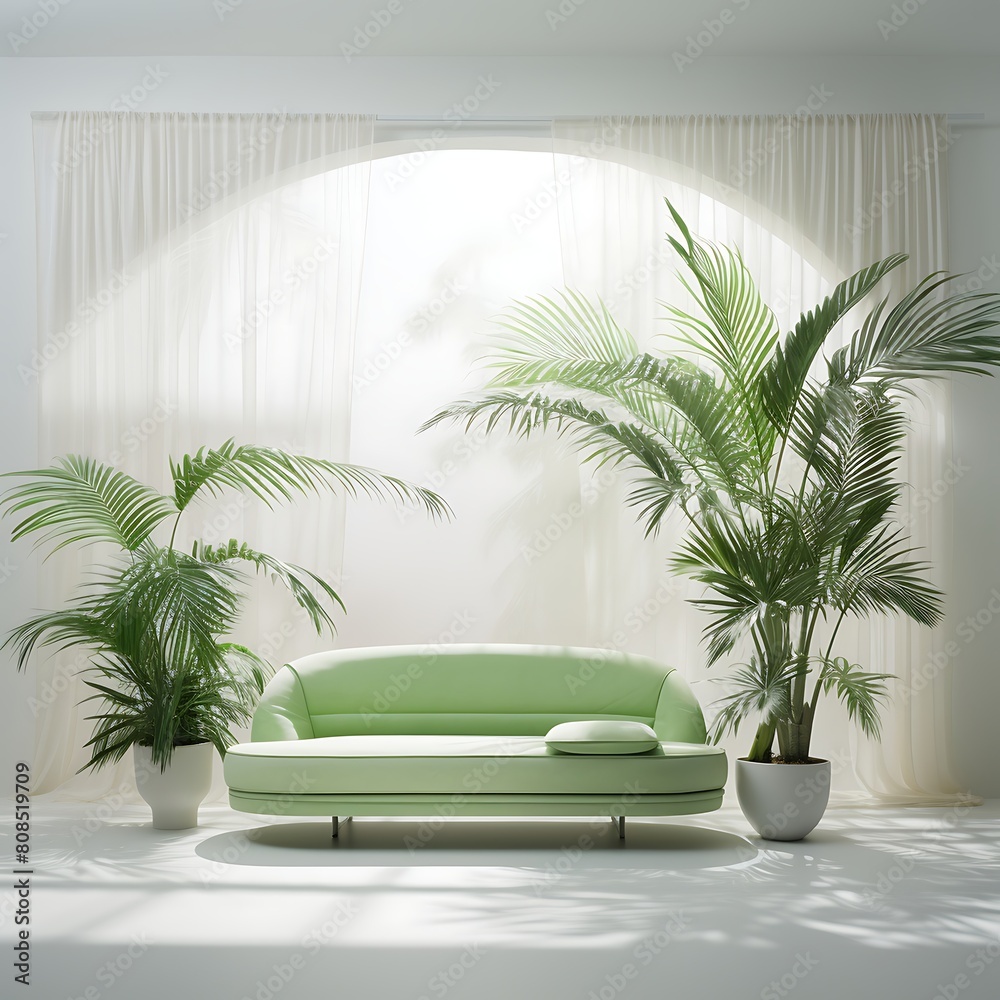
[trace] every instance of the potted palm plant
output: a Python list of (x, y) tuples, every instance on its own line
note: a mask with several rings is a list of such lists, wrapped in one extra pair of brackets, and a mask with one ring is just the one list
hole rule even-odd
[(838, 634), (846, 618), (899, 613), (927, 626), (940, 621), (942, 595), (929, 583), (897, 514), (903, 487), (897, 468), (908, 420), (900, 400), (914, 381), (956, 372), (982, 373), (1000, 364), (1000, 295), (948, 290), (949, 275), (930, 275), (894, 304), (880, 297), (846, 346), (823, 356), (830, 335), (849, 311), (875, 293), (882, 279), (907, 259), (899, 253), (856, 272), (783, 336), (738, 251), (697, 239), (668, 201), (679, 236), (667, 237), (687, 272), (680, 276), (698, 305), (695, 313), (667, 306), (682, 345), (678, 353), (644, 353), (603, 306), (572, 292), (518, 302), (505, 315), (493, 362), (497, 373), (480, 396), (454, 402), (431, 418), (425, 427), (447, 420), (504, 429), (525, 437), (547, 428), (563, 434), (590, 459), (628, 468), (636, 478), (628, 499), (653, 534), (669, 514), (684, 518), (687, 530), (672, 567), (703, 584), (708, 664), (747, 654), (733, 669), (713, 727), (715, 740), (752, 717), (758, 722), (749, 751), (737, 766), (737, 788), (748, 819), (765, 837), (796, 840), (810, 831), (826, 807), (830, 763), (811, 756), (813, 721), (822, 696), (835, 695), (866, 734), (877, 736), (887, 677), (837, 655)]
[(85, 680), (98, 704), (86, 767), (96, 769), (119, 760), (133, 746), (138, 790), (152, 807), (154, 828), (177, 829), (196, 825), (198, 805), (208, 791), (214, 750), (222, 754), (234, 741), (232, 727), (246, 723), (271, 667), (247, 647), (226, 640), (239, 618), (250, 569), (285, 587), (308, 615), (317, 632), (336, 630), (330, 609), (343, 601), (331, 585), (316, 574), (235, 540), (218, 546), (195, 540), (188, 552), (175, 546), (182, 518), (198, 501), (230, 488), (258, 497), (269, 506), (306, 494), (332, 489), (418, 505), (437, 518), (449, 512), (443, 500), (431, 491), (370, 469), (229, 441), (218, 448), (204, 448), (169, 465), (174, 490), (167, 496), (114, 468), (88, 458), (68, 456), (43, 469), (7, 474), (24, 480), (3, 496), (2, 515), (17, 517), (12, 538), (31, 536), (53, 551), (68, 545), (105, 543), (117, 549), (117, 557), (102, 565), (64, 609), (38, 614), (12, 631), (5, 644), (13, 647), (21, 670), (37, 646), (84, 647), (92, 653)]

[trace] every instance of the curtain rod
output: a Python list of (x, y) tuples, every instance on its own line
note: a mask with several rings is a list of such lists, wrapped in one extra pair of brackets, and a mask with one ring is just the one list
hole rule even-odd
[[(463, 124), (481, 125), (486, 124), (496, 124), (515, 125), (519, 124), (540, 125), (547, 125), (556, 120), (577, 121), (586, 121), (613, 116), (605, 115), (526, 116), (518, 116), (500, 117), (471, 115), (460, 118), (453, 116), (447, 118), (440, 114), (436, 115), (375, 115), (376, 122), (413, 124), (428, 123), (436, 124), (446, 122), (453, 127)], [(950, 113), (946, 115), (948, 121), (953, 123), (964, 122), (985, 121), (985, 113)], [(743, 117), (726, 115), (721, 117)], [(704, 117), (715, 117), (710, 114)]]

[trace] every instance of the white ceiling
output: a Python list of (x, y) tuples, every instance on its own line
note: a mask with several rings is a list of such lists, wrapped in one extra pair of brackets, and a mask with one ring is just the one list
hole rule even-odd
[[(737, 55), (842, 54), (871, 55), (1000, 55), (1000, 2), (996, 0), (552, 0), (3, 0), (0, 15), (3, 56), (248, 55), (344, 55), (343, 44), (359, 49), (357, 54), (382, 56), (579, 55), (662, 55), (684, 52), (687, 38), (706, 31), (703, 20), (714, 21), (718, 34), (707, 48), (713, 54)], [(363, 48), (353, 45), (358, 31), (372, 20), (372, 11), (383, 11), (383, 24), (371, 24), (371, 41)], [(34, 17), (39, 28), (29, 40), (22, 20)]]

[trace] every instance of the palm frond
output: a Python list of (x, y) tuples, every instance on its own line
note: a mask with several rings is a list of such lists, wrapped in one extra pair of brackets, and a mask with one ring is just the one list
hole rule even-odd
[(820, 682), (825, 693), (834, 692), (847, 709), (850, 719), (856, 723), (869, 738), (876, 739), (880, 736), (880, 704), (888, 701), (889, 696), (886, 682), (894, 675), (870, 673), (857, 664), (851, 664), (844, 656), (824, 660), (820, 674)]
[(895, 254), (883, 260), (860, 270), (838, 285), (822, 304), (802, 316), (782, 344), (776, 344), (773, 356), (759, 378), (760, 401), (765, 411), (779, 433), (787, 431), (796, 412), (810, 369), (829, 335), (848, 312), (874, 290), (884, 277), (908, 259), (907, 254)]
[(930, 568), (928, 563), (907, 558), (913, 551), (902, 531), (889, 524), (883, 524), (850, 553), (841, 553), (842, 564), (831, 580), (831, 603), (842, 610), (857, 615), (882, 614), (897, 611), (922, 624), (934, 626), (942, 619), (942, 593), (925, 579)]
[(735, 498), (739, 498), (745, 486), (757, 480), (763, 470), (752, 444), (746, 440), (739, 422), (740, 405), (735, 393), (717, 384), (712, 376), (677, 358), (659, 359), (644, 353), (622, 369), (621, 378), (627, 384), (640, 384), (655, 390), (661, 400), (681, 421), (670, 428), (671, 443), (680, 452), (687, 455), (691, 465), (700, 467), (711, 474), (705, 478), (720, 485)]
[(497, 323), (506, 332), (496, 338), (490, 366), (498, 370), (491, 385), (529, 385), (553, 380), (543, 375), (548, 363), (571, 361), (610, 365), (620, 364), (635, 356), (638, 347), (631, 335), (619, 326), (602, 302), (595, 305), (577, 292), (568, 290), (561, 293), (558, 300), (545, 296), (530, 297), (512, 305)]
[(50, 468), (4, 474), (24, 478), (28, 481), (8, 491), (2, 499), (3, 516), (30, 511), (14, 528), (11, 535), (14, 540), (30, 534), (39, 534), (36, 545), (54, 543), (53, 552), (73, 543), (111, 542), (128, 551), (135, 551), (149, 536), (155, 527), (177, 510), (168, 498), (120, 471), (91, 459), (71, 455), (60, 459)]
[(174, 484), (174, 499), (178, 510), (184, 510), (200, 493), (215, 495), (228, 488), (251, 493), (270, 505), (287, 501), (298, 495), (342, 490), (352, 497), (361, 495), (422, 508), (435, 518), (447, 518), (452, 513), (446, 502), (433, 491), (366, 467), (333, 462), (257, 445), (236, 445), (231, 438), (215, 449), (204, 447), (193, 456), (186, 455), (179, 461), (169, 463)]
[(195, 559), (215, 565), (239, 561), (251, 564), (274, 583), (280, 584), (289, 590), (295, 600), (308, 614), (319, 635), (326, 626), (332, 634), (336, 632), (336, 626), (328, 610), (315, 594), (316, 590), (346, 612), (343, 602), (333, 587), (317, 575), (299, 566), (287, 562), (232, 539), (226, 544), (219, 547), (196, 541), (192, 554)]
[(789, 659), (769, 662), (755, 655), (748, 664), (737, 665), (725, 680), (729, 692), (713, 704), (719, 707), (710, 731), (713, 742), (717, 742), (725, 735), (730, 732), (736, 735), (743, 720), (748, 717), (756, 717), (765, 722), (772, 722), (787, 717), (790, 711), (790, 686), (796, 675), (795, 664)]
[(829, 364), (829, 380), (835, 384), (853, 385), (864, 382), (888, 381), (894, 383), (909, 379), (928, 378), (952, 372), (983, 374), (1000, 365), (1000, 336), (995, 332), (1000, 320), (1000, 294), (971, 291), (943, 295), (943, 289), (953, 280), (949, 274), (938, 272), (925, 278), (885, 314), (886, 300), (879, 304), (849, 344), (835, 353)]
[(779, 332), (775, 317), (764, 301), (739, 251), (694, 238), (675, 207), (667, 200), (667, 206), (683, 240), (668, 235), (669, 242), (693, 276), (694, 284), (682, 277), (682, 281), (707, 318), (707, 322), (667, 303), (662, 303), (682, 333), (682, 339), (699, 353), (708, 357), (718, 366), (731, 388), (736, 405), (734, 416), (738, 419), (744, 439), (754, 447), (758, 466), (765, 466), (770, 459), (775, 437), (774, 430), (757, 403), (757, 384), (777, 345)]

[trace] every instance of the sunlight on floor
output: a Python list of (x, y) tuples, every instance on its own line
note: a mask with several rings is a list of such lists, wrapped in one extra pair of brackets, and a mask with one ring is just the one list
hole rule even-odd
[(964, 974), (963, 997), (993, 1000), (1000, 988), (1000, 895), (999, 802), (990, 802), (949, 825), (946, 810), (832, 809), (816, 834), (799, 844), (768, 843), (753, 837), (736, 809), (680, 820), (631, 820), (624, 845), (606, 820), (516, 821), (354, 820), (331, 842), (328, 823), (285, 820), (269, 823), (216, 806), (203, 808), (201, 828), (175, 833), (152, 831), (141, 808), (127, 807), (99, 824), (88, 822), (87, 805), (45, 805), (36, 810), (35, 974), (40, 997), (75, 998), (113, 985), (118, 1000), (168, 998), (196, 973), (201, 995), (265, 1000), (323, 996), (336, 976), (339, 996), (377, 998), (444, 996), (488, 1000), (510, 997), (580, 998), (626, 996), (661, 998), (668, 983), (675, 996), (740, 1000), (809, 980), (798, 995), (812, 1000), (881, 994), (876, 984), (892, 982), (892, 997), (921, 999)]

